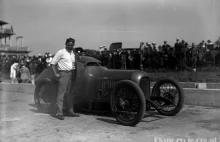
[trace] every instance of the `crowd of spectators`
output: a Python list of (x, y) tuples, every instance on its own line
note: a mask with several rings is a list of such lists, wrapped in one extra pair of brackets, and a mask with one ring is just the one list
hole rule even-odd
[(36, 56), (24, 56), (26, 55), (17, 56), (11, 55), (13, 56), (7, 55), (9, 56), (0, 56), (0, 75), (3, 76), (3, 75), (5, 76), (9, 75), (10, 79), (11, 79), (11, 83), (33, 83), (34, 78), (43, 71), (46, 67), (50, 65), (50, 61), (51, 62), (53, 57), (52, 54), (48, 53), (46, 53), (43, 55), (40, 54)]
[[(103, 66), (105, 66), (110, 69), (124, 69), (122, 70), (131, 69), (135, 69), (147, 71), (151, 70), (154, 71), (162, 69), (169, 70), (182, 70), (191, 69), (195, 71), (197, 67), (202, 67), (210, 65), (216, 66), (220, 66), (220, 38), (213, 44), (209, 39), (207, 42), (203, 41), (196, 45), (193, 42), (190, 46), (186, 41), (176, 38), (176, 43), (172, 46), (165, 41), (163, 45), (158, 45), (154, 42), (151, 43), (147, 42), (141, 42), (140, 45), (135, 48), (116, 48), (112, 50), (108, 50), (105, 46), (100, 48), (102, 50), (88, 50), (90, 49), (76, 51), (77, 54), (82, 55), (91, 56), (100, 60)], [(36, 56), (23, 56), (25, 55), (17, 56), (0, 56), (0, 75), (10, 74), (11, 83), (33, 83), (34, 78), (39, 74), (47, 67), (49, 66), (53, 56), (51, 53), (46, 53), (43, 55), (39, 54)]]
[(138, 48), (128, 49), (123, 48), (121, 49), (115, 49), (109, 52), (105, 46), (103, 51), (101, 51), (101, 55), (99, 58), (102, 62), (103, 65), (109, 68), (118, 69), (129, 69), (152, 70), (154, 71), (159, 69), (174, 70), (183, 70), (190, 69), (195, 70), (199, 67), (212, 66), (219, 66), (220, 62), (220, 38), (218, 39), (219, 43), (212, 43), (209, 39), (207, 42), (203, 41), (196, 45), (193, 42), (190, 46), (186, 41), (176, 38), (176, 43), (171, 47), (165, 40), (163, 45), (158, 45), (154, 42), (150, 43), (146, 42), (147, 43), (141, 42)]

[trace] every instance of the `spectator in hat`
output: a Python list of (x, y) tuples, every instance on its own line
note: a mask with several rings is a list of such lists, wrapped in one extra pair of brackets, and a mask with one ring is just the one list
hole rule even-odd
[(206, 50), (210, 50), (210, 51), (214, 50), (214, 44), (210, 41), (212, 40), (207, 40), (206, 48), (207, 46)]
[(46, 59), (47, 66), (50, 66), (52, 59), (52, 54), (48, 54), (47, 58)]
[(104, 46), (104, 51), (102, 53), (102, 57), (103, 55), (102, 60), (103, 65), (107, 67), (108, 66), (109, 54), (109, 50), (108, 52), (107, 47), (106, 49), (104, 45), (103, 48)]
[(139, 46), (139, 49), (142, 50), (144, 50), (142, 49), (146, 46), (144, 46), (144, 42), (141, 42)]
[(100, 53), (102, 53), (102, 51), (104, 51), (105, 46), (101, 45), (99, 48)]
[(177, 37), (176, 42), (174, 46), (174, 54), (177, 61), (177, 66), (175, 67), (180, 68), (181, 68), (181, 64), (183, 59), (182, 47), (182, 43), (179, 41), (179, 37), (178, 39)]
[(168, 43), (167, 45), (167, 41), (164, 41), (164, 44), (162, 46), (163, 54), (167, 55), (169, 50), (170, 46)]
[(153, 69), (154, 67), (154, 69), (158, 67), (158, 54), (159, 52), (157, 46), (155, 42), (152, 42), (152, 48), (151, 61), (152, 65), (151, 63), (152, 67)]
[(202, 40), (202, 43), (201, 41), (200, 45), (202, 49), (206, 48), (206, 44), (204, 40)]
[(214, 45), (216, 50), (220, 50), (220, 36), (216, 42), (215, 40), (215, 45)]
[(190, 49), (191, 52), (189, 53), (191, 53), (190, 58), (191, 56), (192, 67), (195, 71), (196, 67), (197, 57), (197, 50), (198, 50), (195, 45), (196, 44), (192, 43), (192, 47)]

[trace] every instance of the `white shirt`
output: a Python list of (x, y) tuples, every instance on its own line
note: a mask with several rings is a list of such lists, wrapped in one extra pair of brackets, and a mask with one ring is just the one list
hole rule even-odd
[(67, 71), (74, 70), (75, 68), (75, 55), (72, 50), (70, 54), (65, 48), (60, 50), (59, 50), (53, 58), (51, 62), (51, 64), (56, 65), (57, 63), (58, 67), (58, 70), (63, 70)]

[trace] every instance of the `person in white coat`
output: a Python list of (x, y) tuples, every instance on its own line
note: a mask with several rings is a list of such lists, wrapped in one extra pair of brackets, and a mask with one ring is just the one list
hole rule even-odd
[(16, 83), (17, 82), (16, 75), (17, 75), (16, 71), (17, 73), (18, 63), (16, 62), (12, 64), (10, 69), (10, 73), (11, 83)]

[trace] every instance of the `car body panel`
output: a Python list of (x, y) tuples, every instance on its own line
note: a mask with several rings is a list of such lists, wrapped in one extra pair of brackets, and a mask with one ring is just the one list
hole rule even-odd
[[(136, 70), (124, 70), (108, 69), (105, 67), (100, 65), (100, 61), (92, 57), (82, 56), (79, 57), (77, 57), (76, 67), (77, 71), (76, 74), (76, 78), (71, 78), (72, 82), (70, 86), (70, 91), (71, 95), (74, 95), (74, 99), (73, 102), (76, 107), (81, 108), (90, 109), (92, 103), (97, 103), (108, 104), (109, 102), (110, 95), (112, 90), (116, 84), (117, 83), (122, 80), (130, 80), (134, 82), (138, 85), (142, 85), (140, 83), (142, 78), (147, 78), (145, 85), (148, 85), (140, 88), (143, 90), (143, 91), (146, 98), (149, 98), (150, 94), (150, 81), (147, 73), (142, 71)], [(43, 71), (36, 79), (35, 84), (37, 86), (41, 84), (46, 82), (47, 83), (53, 84), (55, 89), (57, 89), (56, 84), (57, 86), (57, 78), (55, 77), (51, 67), (49, 67)]]

